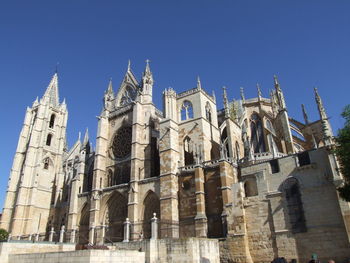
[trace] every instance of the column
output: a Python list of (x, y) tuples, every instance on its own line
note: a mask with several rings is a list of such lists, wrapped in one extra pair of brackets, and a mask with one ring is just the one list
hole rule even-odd
[(151, 239), (158, 239), (158, 220), (156, 216), (156, 213), (153, 213), (153, 218), (151, 220)]
[(76, 230), (74, 227), (71, 232), (70, 241), (70, 243), (75, 243), (76, 235)]
[(63, 224), (60, 231), (59, 242), (59, 243), (63, 243), (64, 239), (65, 227)]
[(126, 217), (126, 221), (124, 223), (124, 238), (123, 242), (129, 242), (130, 234), (130, 224), (131, 224), (128, 217), (127, 219)]
[(197, 212), (195, 218), (195, 229), (196, 237), (207, 237), (207, 219), (205, 211), (205, 201), (204, 180), (204, 173), (203, 169), (199, 166), (198, 165), (195, 169), (195, 184), (196, 206), (196, 210)]
[(49, 235), (49, 242), (53, 242), (53, 237), (55, 233), (54, 228), (55, 227), (51, 227), (51, 229)]
[(95, 227), (93, 224), (90, 228), (89, 235), (89, 244), (93, 245), (94, 243), (95, 231)]

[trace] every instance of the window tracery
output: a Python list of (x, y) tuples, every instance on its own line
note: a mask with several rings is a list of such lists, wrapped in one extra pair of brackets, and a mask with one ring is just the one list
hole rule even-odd
[(261, 119), (260, 118), (257, 114), (252, 114), (251, 119), (251, 141), (254, 152), (254, 153), (258, 153), (265, 152), (266, 150), (265, 145), (263, 132)]
[(124, 106), (130, 103), (135, 100), (137, 94), (137, 90), (136, 89), (129, 86), (128, 86), (125, 88), (120, 100), (120, 106)]
[(112, 150), (115, 158), (124, 158), (130, 155), (131, 151), (132, 132), (132, 128), (130, 127), (123, 127), (119, 129), (114, 137), (112, 145)]
[(186, 101), (183, 102), (181, 109), (181, 120), (184, 121), (182, 120), (187, 120), (193, 118), (193, 107), (191, 102), (186, 100)]

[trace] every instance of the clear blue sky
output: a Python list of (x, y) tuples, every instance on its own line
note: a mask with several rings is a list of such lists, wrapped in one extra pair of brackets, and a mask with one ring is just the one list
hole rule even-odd
[(318, 117), (313, 96), (313, 86), (318, 86), (335, 132), (343, 123), (340, 114), (343, 107), (349, 103), (350, 64), (350, 1), (329, 1), (315, 0), (285, 1), (281, 0), (231, 1), (226, 0), (176, 1), (157, 0), (139, 1), (88, 1), (84, 0), (38, 1), (4, 1), (0, 2), (0, 69), (1, 109), (0, 116), (1, 129), (0, 138), (0, 209), (3, 205), (7, 182), (26, 107), (31, 105), (36, 96), (42, 96), (54, 71), (56, 63), (59, 62), (59, 86), (61, 99), (66, 98), (69, 112), (68, 129), (68, 142), (71, 147), (80, 132), (88, 126), (94, 144), (97, 124), (96, 116), (100, 113), (102, 97), (111, 76), (114, 81), (114, 89), (117, 89), (126, 70), (128, 58), (132, 60), (133, 72), (140, 77), (147, 58), (151, 60), (151, 68), (155, 77), (154, 102), (161, 108), (161, 91), (170, 86), (180, 91), (195, 87), (197, 74), (201, 77), (203, 87), (210, 92), (215, 90), (221, 108), (221, 86), (227, 85), (229, 98), (239, 97), (239, 87), (243, 85), (247, 97), (256, 96), (256, 82), (260, 83), (264, 96), (273, 86), (273, 74), (277, 74), (285, 94), (290, 115), (301, 120), (300, 104), (304, 103), (312, 121)]

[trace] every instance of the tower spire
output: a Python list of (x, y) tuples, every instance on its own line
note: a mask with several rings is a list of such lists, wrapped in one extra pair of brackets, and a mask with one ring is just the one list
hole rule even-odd
[(44, 94), (43, 98), (44, 98), (48, 99), (49, 103), (55, 106), (56, 106), (59, 104), (59, 100), (58, 83), (58, 76), (57, 72), (55, 72)]
[(302, 110), (305, 123), (305, 124), (309, 124), (309, 121), (308, 116), (306, 111), (305, 106), (304, 104), (300, 105), (302, 106)]
[(151, 61), (148, 59), (147, 58), (146, 63), (145, 70), (144, 70), (142, 78), (142, 87), (143, 101), (147, 103), (148, 103), (152, 102), (153, 84), (154, 82), (152, 73), (150, 67), (149, 62)]

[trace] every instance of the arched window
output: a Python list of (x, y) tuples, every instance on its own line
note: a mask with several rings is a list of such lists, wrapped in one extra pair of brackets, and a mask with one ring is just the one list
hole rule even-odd
[(50, 118), (49, 127), (49, 128), (53, 128), (54, 127), (55, 119), (55, 114), (52, 114)]
[(194, 163), (193, 148), (193, 146), (190, 138), (188, 137), (187, 136), (184, 140), (184, 164), (186, 165), (190, 165)]
[(223, 149), (221, 149), (225, 152), (221, 153), (221, 154), (225, 155), (223, 156), (231, 157), (230, 155), (228, 139), (226, 126), (223, 130), (221, 137), (222, 145)]
[(293, 234), (294, 233), (298, 233), (307, 231), (301, 196), (299, 184), (296, 178), (289, 178), (284, 182), (283, 187), (284, 185), (284, 190), (287, 206), (289, 218)]
[(257, 114), (253, 114), (251, 117), (251, 141), (254, 152), (255, 153), (259, 153), (264, 152), (266, 151), (265, 147), (263, 131), (262, 127), (262, 123), (260, 118)]
[(209, 103), (210, 102), (207, 102), (205, 108), (206, 114), (206, 118), (211, 124), (212, 118), (212, 114), (211, 107)]
[(49, 146), (51, 145), (52, 138), (52, 134), (48, 134), (47, 136), (46, 145)]
[(193, 118), (193, 107), (191, 102), (189, 101), (184, 101), (181, 108), (181, 119), (182, 121), (185, 120)]

